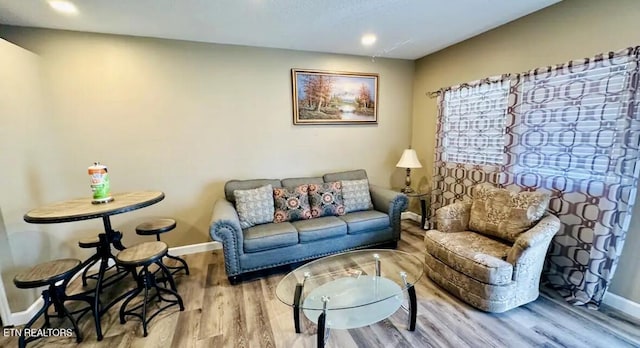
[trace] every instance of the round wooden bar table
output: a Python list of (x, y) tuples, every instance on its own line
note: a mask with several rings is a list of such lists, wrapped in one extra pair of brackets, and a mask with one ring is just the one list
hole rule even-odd
[[(96, 287), (90, 291), (70, 296), (69, 299), (75, 299), (89, 302), (92, 306), (95, 321), (97, 337), (99, 341), (103, 338), (100, 322), (100, 316), (123, 297), (116, 298), (107, 305), (101, 305), (100, 296), (102, 289), (115, 283), (127, 276), (127, 272), (120, 272), (105, 279), (105, 274), (108, 269), (109, 260), (115, 260), (112, 250), (112, 246), (119, 251), (125, 249), (122, 243), (122, 233), (113, 229), (110, 220), (110, 216), (119, 214), (147, 207), (163, 200), (165, 196), (163, 192), (157, 191), (138, 191), (113, 194), (114, 200), (106, 203), (93, 204), (91, 197), (73, 199), (54, 203), (31, 210), (24, 215), (24, 220), (29, 223), (46, 224), (70, 222), (98, 218), (102, 219), (104, 227), (104, 233), (99, 234), (100, 244), (97, 248), (97, 253), (82, 263), (83, 267), (97, 259), (101, 260)], [(91, 293), (95, 294), (92, 296), (86, 296)]]

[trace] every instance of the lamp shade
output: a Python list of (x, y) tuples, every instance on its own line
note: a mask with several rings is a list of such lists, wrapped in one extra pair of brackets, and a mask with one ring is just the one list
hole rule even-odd
[(396, 167), (405, 168), (421, 168), (422, 166), (417, 157), (417, 155), (414, 149), (405, 149), (399, 161), (396, 165)]

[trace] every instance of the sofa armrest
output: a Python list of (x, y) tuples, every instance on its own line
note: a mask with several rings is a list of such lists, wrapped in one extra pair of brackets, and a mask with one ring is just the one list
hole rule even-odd
[(468, 230), (468, 226), (470, 217), (471, 206), (471, 202), (457, 202), (438, 209), (435, 214), (436, 216), (436, 227), (438, 231), (445, 232), (460, 232)]
[(222, 243), (225, 262), (225, 268), (228, 276), (232, 276), (240, 273), (239, 257), (243, 252), (243, 234), (238, 215), (232, 203), (224, 199), (220, 199), (215, 202), (210, 225), (210, 237), (214, 240)]
[(399, 240), (400, 238), (401, 224), (400, 226), (402, 212), (406, 210), (408, 206), (408, 200), (407, 196), (399, 192), (373, 185), (369, 185), (373, 205), (374, 209), (389, 215), (390, 223), (392, 229), (394, 240)]
[(506, 261), (514, 265), (514, 271), (513, 280), (522, 281), (528, 279), (533, 282), (532, 286), (536, 286), (546, 257), (547, 250), (552, 239), (559, 231), (560, 227), (560, 221), (556, 216), (548, 214), (543, 217), (537, 224), (527, 231), (519, 235), (511, 249), (508, 252)]

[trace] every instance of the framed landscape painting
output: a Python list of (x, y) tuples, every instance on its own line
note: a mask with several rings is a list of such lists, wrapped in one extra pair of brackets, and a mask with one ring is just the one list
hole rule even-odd
[(377, 124), (378, 82), (378, 74), (292, 69), (294, 125), (309, 124)]

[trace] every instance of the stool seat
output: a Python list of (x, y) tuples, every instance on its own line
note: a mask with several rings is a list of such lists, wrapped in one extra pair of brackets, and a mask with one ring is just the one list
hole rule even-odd
[(116, 259), (120, 264), (131, 266), (136, 266), (149, 265), (161, 259), (168, 252), (168, 246), (166, 243), (159, 241), (155, 241), (151, 242), (144, 242), (123, 250), (117, 254)]
[(51, 328), (49, 308), (53, 306), (55, 310), (55, 316), (69, 319), (76, 337), (76, 343), (82, 342), (82, 335), (72, 314), (65, 306), (65, 302), (71, 300), (65, 293), (67, 283), (70, 279), (72, 275), (80, 269), (81, 261), (76, 259), (68, 258), (46, 262), (39, 264), (26, 271), (17, 274), (13, 280), (16, 287), (26, 289), (41, 287), (46, 285), (47, 289), (42, 290), (42, 295), (43, 305), (24, 326), (18, 339), (18, 348), (25, 348), (28, 343), (44, 337), (42, 334), (34, 334), (31, 328), (40, 317), (44, 316), (44, 323), (38, 330), (46, 328)]
[(78, 242), (79, 247), (82, 248), (94, 248), (100, 246), (100, 240), (98, 236), (92, 236), (94, 237), (89, 237), (81, 239)]
[(76, 271), (81, 262), (80, 260), (68, 258), (69, 259), (60, 259), (39, 264), (26, 271), (20, 273), (15, 276), (14, 281), (16, 287), (24, 289), (40, 287), (53, 284), (68, 277)]
[[(177, 292), (176, 284), (170, 271), (162, 262), (163, 257), (167, 254), (168, 248), (167, 244), (161, 241), (155, 241), (153, 242), (144, 242), (123, 250), (116, 256), (116, 262), (131, 272), (136, 282), (136, 287), (125, 294), (126, 298), (120, 307), (119, 315), (121, 324), (124, 324), (127, 316), (134, 316), (141, 320), (143, 328), (143, 335), (146, 337), (148, 333), (147, 329), (149, 322), (161, 312), (175, 305), (179, 305), (180, 311), (184, 311), (184, 305), (181, 297)], [(155, 302), (156, 298), (159, 303), (165, 302), (167, 305), (162, 306), (152, 314), (148, 316), (148, 305)], [(144, 297), (141, 302), (134, 306), (129, 307), (130, 302), (140, 294), (142, 292)], [(150, 271), (149, 268), (152, 264), (158, 265), (158, 269), (154, 272)], [(163, 282), (166, 287), (159, 286), (158, 282)], [(172, 295), (175, 299), (168, 298), (164, 295)], [(167, 282), (171, 288), (166, 288)], [(159, 277), (155, 273), (162, 273)], [(149, 290), (156, 289), (153, 293)]]
[(146, 222), (139, 224), (136, 228), (136, 233), (140, 235), (154, 235), (166, 232), (173, 230), (176, 226), (176, 221), (173, 219), (166, 218), (164, 219), (158, 219), (151, 221)]

